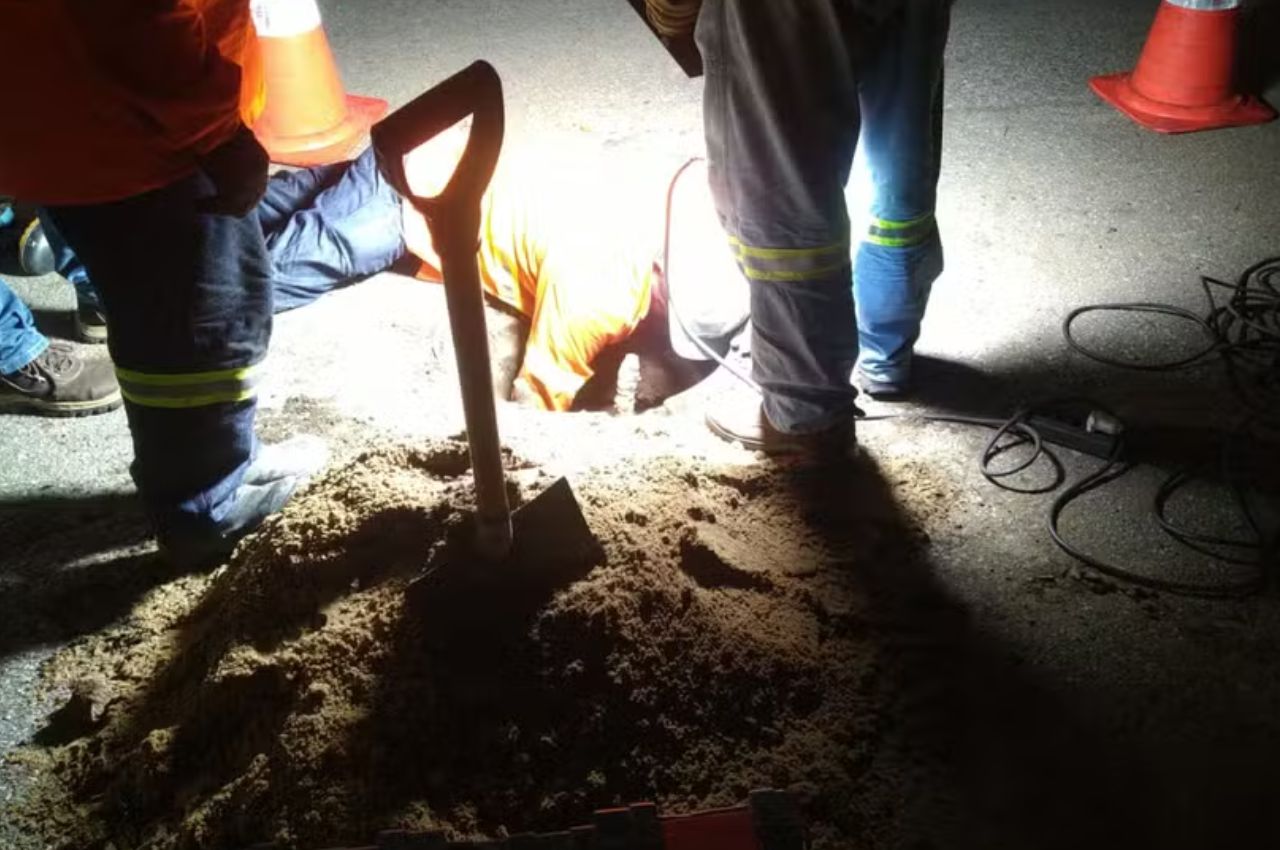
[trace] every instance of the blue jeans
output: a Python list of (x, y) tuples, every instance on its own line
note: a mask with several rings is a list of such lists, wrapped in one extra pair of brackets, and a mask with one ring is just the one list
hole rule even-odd
[(361, 278), (386, 270), (405, 253), (400, 197), (379, 173), (372, 147), (354, 161), (277, 175), (269, 182), (267, 192), (258, 208), (258, 215), (271, 260), (275, 311), (282, 312), (309, 304), (327, 292)]
[(7, 284), (0, 280), (0, 374), (9, 374), (17, 371), (30, 363), (44, 352), (48, 345), (48, 339), (36, 329), (33, 317), (29, 309)]
[(933, 217), (941, 159), (943, 83), (943, 55), (949, 27), (949, 5), (935, 2), (907, 2), (897, 23), (886, 28), (860, 72), (859, 97), (862, 119), (860, 139), (872, 178), (871, 225), (858, 248), (854, 268), (854, 289), (862, 371), (879, 382), (902, 383), (909, 378), (913, 347), (918, 337), (932, 286), (944, 267), (942, 245)]

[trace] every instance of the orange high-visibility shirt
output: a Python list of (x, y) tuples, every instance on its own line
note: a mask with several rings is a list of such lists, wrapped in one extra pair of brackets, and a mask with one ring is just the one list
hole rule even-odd
[(40, 204), (82, 204), (118, 200), (172, 183), (194, 171), (198, 158), (228, 139), (243, 120), (255, 118), (263, 103), (260, 59), (249, 13), (249, 0), (153, 0), (115, 3), (102, 0), (0, 0), (0, 55), (16, 75), (5, 90), (4, 109), (10, 117), (0, 134), (0, 192)]
[[(668, 181), (660, 175), (586, 167), (576, 157), (550, 152), (506, 152), (482, 205), (482, 228), (478, 259), (481, 281), (487, 294), (530, 319), (531, 328), (519, 380), (550, 410), (565, 411), (594, 371), (594, 360), (606, 346), (628, 338), (649, 311), (663, 220), (663, 201)], [(424, 197), (438, 194), (452, 172), (463, 140), (441, 138), (406, 156), (406, 176), (413, 190)], [(406, 201), (405, 228), (407, 247), (422, 263), (420, 278), (440, 281), (440, 262), (423, 218)]]

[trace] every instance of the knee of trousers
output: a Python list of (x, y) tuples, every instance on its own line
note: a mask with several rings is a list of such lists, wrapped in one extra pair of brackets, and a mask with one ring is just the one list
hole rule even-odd
[(860, 308), (866, 300), (887, 300), (904, 306), (927, 301), (933, 283), (941, 274), (945, 262), (941, 242), (935, 229), (921, 243), (899, 246), (885, 245), (866, 240), (859, 247), (854, 266), (855, 292)]

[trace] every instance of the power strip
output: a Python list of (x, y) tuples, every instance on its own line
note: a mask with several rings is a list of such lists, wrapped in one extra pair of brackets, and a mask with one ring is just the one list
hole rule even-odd
[(1029, 415), (1025, 421), (1027, 426), (1033, 429), (1047, 442), (1102, 459), (1114, 459), (1121, 439), (1122, 427), (1110, 417), (1094, 412), (1084, 424), (1070, 422), (1050, 416), (1039, 414)]

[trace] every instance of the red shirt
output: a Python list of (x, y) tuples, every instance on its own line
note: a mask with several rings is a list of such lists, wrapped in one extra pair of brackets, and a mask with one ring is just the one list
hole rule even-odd
[(166, 185), (191, 174), (199, 157), (223, 142), (262, 105), (260, 60), (246, 0), (0, 0), (0, 54), (9, 66), (22, 71), (4, 91), (7, 119), (0, 131), (0, 193), (43, 205), (83, 204), (117, 200)]

